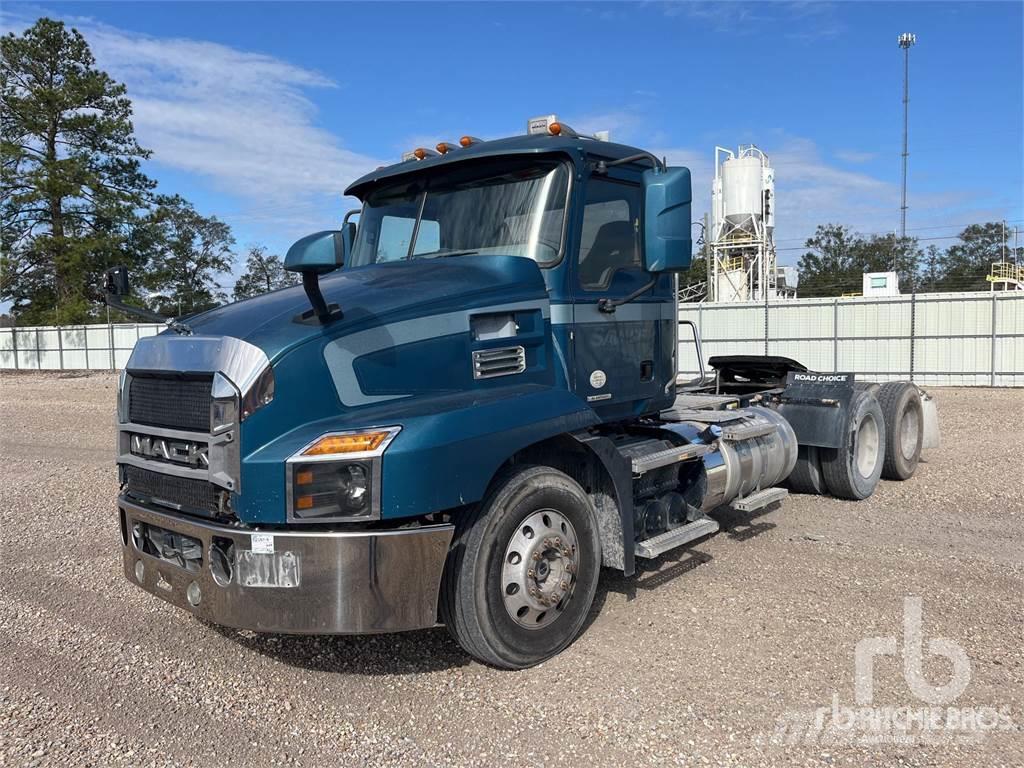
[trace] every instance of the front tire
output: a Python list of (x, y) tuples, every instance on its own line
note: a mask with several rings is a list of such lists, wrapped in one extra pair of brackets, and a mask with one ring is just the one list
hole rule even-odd
[(591, 501), (579, 484), (561, 472), (546, 466), (515, 467), (497, 479), (484, 501), (456, 522), (456, 532), (444, 573), (440, 606), (441, 618), (460, 647), (480, 661), (499, 668), (520, 669), (535, 665), (559, 653), (577, 637), (588, 615), (597, 588), (601, 559), (599, 534)]

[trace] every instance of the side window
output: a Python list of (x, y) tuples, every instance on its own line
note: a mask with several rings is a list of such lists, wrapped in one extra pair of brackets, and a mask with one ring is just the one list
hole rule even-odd
[(620, 269), (640, 268), (641, 264), (638, 242), (641, 202), (641, 190), (638, 186), (592, 177), (587, 186), (579, 253), (579, 284), (586, 290), (602, 290), (608, 287), (615, 272)]
[[(384, 215), (381, 221), (376, 253), (376, 263), (397, 261), (406, 259), (413, 230), (415, 219)], [(440, 249), (440, 228), (437, 222), (424, 219), (420, 221), (420, 227), (416, 248), (417, 253), (433, 252)]]

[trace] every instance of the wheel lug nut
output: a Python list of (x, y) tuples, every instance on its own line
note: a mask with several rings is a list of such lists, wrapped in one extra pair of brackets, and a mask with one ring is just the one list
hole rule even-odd
[(540, 552), (534, 552), (532, 556), (532, 560), (538, 561), (542, 558)]
[(561, 581), (560, 588), (563, 590), (567, 590), (568, 586), (567, 582), (563, 581), (562, 583)]
[(528, 572), (528, 576), (532, 578), (535, 576), (535, 573), (533, 569), (529, 569)]

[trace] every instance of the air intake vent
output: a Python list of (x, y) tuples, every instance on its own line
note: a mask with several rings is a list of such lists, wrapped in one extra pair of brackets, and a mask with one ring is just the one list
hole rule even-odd
[(219, 514), (219, 488), (204, 480), (178, 477), (131, 466), (125, 466), (125, 478), (127, 494), (140, 501), (157, 504), (191, 514), (212, 517)]
[(185, 379), (133, 375), (129, 385), (129, 418), (132, 423), (204, 433), (210, 432), (211, 385), (212, 375)]
[(472, 354), (474, 379), (482, 379), (522, 373), (526, 368), (525, 349), (521, 346), (475, 351)]

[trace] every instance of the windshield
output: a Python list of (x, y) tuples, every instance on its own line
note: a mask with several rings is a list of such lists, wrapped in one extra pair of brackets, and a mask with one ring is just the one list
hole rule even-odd
[(435, 258), (487, 253), (526, 256), (542, 264), (557, 262), (561, 253), (569, 175), (568, 164), (563, 162), (509, 161), (505, 158), (498, 173), (494, 164), (446, 168), (444, 177), (420, 179), (376, 191), (368, 196), (359, 221), (358, 232), (350, 264), (356, 266), (415, 258)]

